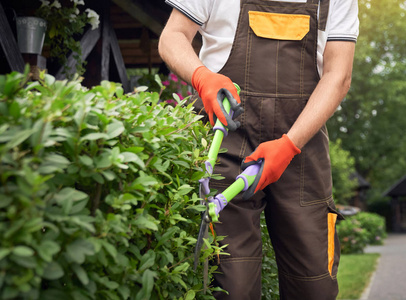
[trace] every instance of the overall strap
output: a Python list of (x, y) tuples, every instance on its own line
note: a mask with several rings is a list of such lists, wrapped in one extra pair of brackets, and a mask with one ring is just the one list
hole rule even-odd
[(328, 16), (330, 0), (307, 0), (306, 3), (312, 5), (317, 4), (315, 5), (319, 4), (319, 12), (318, 29), (325, 32), (327, 20)]
[(324, 31), (325, 31), (329, 12), (329, 8), (330, 0), (320, 0), (320, 5), (319, 18), (319, 22), (318, 27), (319, 25), (319, 30)]

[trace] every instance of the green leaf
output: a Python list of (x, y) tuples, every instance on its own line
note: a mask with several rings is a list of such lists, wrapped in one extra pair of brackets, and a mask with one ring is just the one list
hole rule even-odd
[(20, 105), (17, 103), (19, 102), (13, 101), (10, 106), (9, 109), (9, 114), (16, 119), (20, 117), (21, 113), (20, 111), (21, 111)]
[(5, 146), (4, 148), (6, 151), (15, 147), (21, 144), (33, 134), (35, 130), (33, 129), (27, 129), (25, 130), (24, 130), (17, 132)]
[(154, 78), (155, 80), (158, 84), (160, 88), (163, 88), (164, 87), (162, 83), (161, 79), (158, 74), (155, 74)]
[(140, 176), (133, 182), (132, 186), (135, 188), (139, 188), (143, 189), (144, 187), (151, 186), (159, 183), (157, 181), (154, 177), (147, 175), (145, 175), (145, 173), (141, 171), (140, 174)]
[(150, 299), (151, 297), (152, 290), (154, 286), (154, 278), (156, 274), (155, 272), (148, 270), (147, 270), (143, 273), (142, 280), (142, 286), (141, 290), (137, 295), (135, 299), (137, 300), (141, 300)]
[(121, 295), (123, 299), (129, 299), (131, 295), (131, 291), (130, 291), (129, 287), (123, 285), (122, 284), (118, 290), (118, 293)]
[(47, 162), (64, 166), (69, 165), (70, 163), (69, 159), (61, 155), (53, 153), (46, 155), (45, 159)]
[(135, 92), (143, 92), (148, 90), (148, 87), (146, 86), (137, 86), (135, 90), (137, 91)]
[(167, 242), (170, 238), (171, 239), (176, 232), (179, 231), (179, 227), (175, 226), (171, 227), (161, 236), (163, 237), (158, 238), (158, 243), (155, 248), (156, 249)]
[[(94, 233), (95, 231), (94, 225), (92, 224), (93, 220), (93, 218), (89, 216), (78, 215), (78, 216), (71, 217), (71, 219), (70, 219), (72, 223), (77, 225), (81, 227), (83, 229), (90, 232), (90, 233)], [(72, 214), (72, 211), (71, 212)]]
[(70, 187), (66, 187), (61, 190), (55, 195), (55, 198), (58, 204), (63, 202), (64, 201), (68, 200), (77, 201), (82, 200), (88, 198), (88, 196), (86, 193), (82, 192)]
[(45, 77), (44, 78), (46, 86), (52, 86), (55, 82), (55, 77), (49, 74), (45, 74)]
[(56, 262), (51, 262), (45, 267), (44, 271), (43, 278), (50, 280), (55, 280), (61, 278), (64, 274), (64, 272), (61, 266)]
[(81, 282), (82, 284), (86, 286), (89, 282), (89, 278), (86, 272), (81, 266), (77, 264), (73, 264), (72, 267), (73, 270), (78, 278)]
[(18, 256), (25, 257), (29, 257), (34, 255), (34, 250), (26, 246), (16, 246), (12, 251), (12, 253)]
[(183, 299), (187, 300), (191, 300), (195, 299), (195, 296), (196, 294), (194, 290), (189, 290), (185, 296), (185, 298)]
[(10, 126), (9, 124), (4, 124), (0, 126), (0, 135), (3, 135)]
[(99, 156), (95, 158), (96, 167), (101, 169), (108, 168), (112, 165), (112, 163), (110, 159), (110, 155), (108, 153), (104, 153)]
[(174, 269), (172, 273), (174, 274), (179, 273), (185, 272), (190, 266), (190, 264), (186, 262), (178, 266)]
[(117, 251), (115, 247), (111, 244), (104, 240), (101, 240), (102, 245), (105, 250), (109, 253), (112, 258), (116, 261), (117, 257)]
[(208, 144), (206, 139), (202, 138), (201, 141), (202, 146), (203, 148), (207, 148), (207, 146)]
[(185, 184), (186, 185), (183, 185), (178, 188), (178, 192), (176, 192), (180, 195), (185, 195), (191, 192), (194, 188), (190, 186)]
[(135, 163), (143, 169), (145, 169), (145, 165), (143, 161), (139, 158), (139, 156), (134, 153), (130, 152), (122, 152), (121, 154), (124, 158), (122, 162), (124, 163), (133, 162)]
[(13, 197), (7, 196), (2, 194), (1, 196), (0, 194), (0, 208), (2, 208), (6, 207), (11, 203), (13, 202)]
[(122, 133), (124, 132), (125, 128), (122, 122), (116, 121), (107, 126), (107, 135), (109, 139), (110, 139), (114, 138), (118, 136)]
[(190, 168), (190, 166), (187, 162), (180, 160), (174, 160), (173, 163), (180, 166), (185, 168), (188, 169)]
[(117, 177), (115, 173), (111, 171), (103, 171), (102, 174), (108, 181), (112, 181), (116, 179)]
[(110, 281), (108, 277), (102, 277), (97, 280), (103, 285), (112, 290), (116, 289), (120, 286), (119, 285), (118, 283), (114, 281)]
[(93, 165), (93, 161), (89, 156), (85, 155), (81, 155), (80, 157), (79, 155), (79, 159), (82, 164), (86, 166), (90, 166), (89, 167)]
[(81, 212), (85, 209), (88, 202), (88, 200), (86, 199), (82, 200), (80, 200), (73, 204), (71, 210), (70, 209), (70, 214), (73, 215), (77, 214)]
[(89, 198), (87, 194), (69, 187), (65, 187), (67, 188), (64, 188), (60, 191), (54, 196), (57, 204), (61, 206), (64, 213), (66, 215), (70, 214), (73, 206), (74, 202)]
[(85, 263), (84, 262), (86, 258), (86, 255), (92, 255), (96, 252), (95, 251), (93, 244), (89, 241), (84, 239), (77, 239), (66, 247), (66, 253), (70, 260), (79, 264)]
[[(157, 225), (154, 221), (150, 220), (151, 219), (154, 217), (150, 216), (149, 215), (150, 219), (147, 218), (145, 216), (141, 215), (139, 215), (134, 222), (135, 225), (139, 228), (143, 228), (153, 230), (155, 231), (158, 230), (158, 226)], [(154, 220), (156, 221), (155, 218)]]
[(0, 260), (1, 260), (9, 254), (11, 253), (10, 249), (2, 248), (0, 250)]
[(143, 255), (141, 259), (140, 264), (139, 270), (140, 272), (149, 268), (155, 265), (156, 254), (155, 253), (153, 250), (148, 250), (146, 254)]
[(41, 174), (49, 174), (57, 171), (61, 171), (67, 167), (70, 163), (68, 159), (61, 155), (51, 153), (46, 156), (43, 163), (39, 166), (38, 171)]
[(51, 262), (54, 255), (58, 253), (60, 250), (60, 246), (56, 242), (49, 240), (43, 240), (38, 249), (38, 253), (41, 258), (48, 262)]
[(88, 140), (90, 141), (95, 140), (103, 139), (107, 139), (110, 137), (107, 134), (103, 133), (91, 133), (84, 136), (80, 139), (80, 143), (81, 142)]
[(181, 285), (184, 289), (188, 289), (188, 287), (184, 281), (182, 280), (180, 275), (178, 274), (174, 274), (176, 275), (172, 275), (171, 278), (174, 283), (177, 283)]

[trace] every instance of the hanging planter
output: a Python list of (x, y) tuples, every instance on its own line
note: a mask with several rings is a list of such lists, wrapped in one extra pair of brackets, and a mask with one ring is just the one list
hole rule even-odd
[(44, 42), (47, 23), (44, 19), (35, 17), (16, 17), (17, 32), (17, 36), (19, 48), (22, 53), (41, 54)]

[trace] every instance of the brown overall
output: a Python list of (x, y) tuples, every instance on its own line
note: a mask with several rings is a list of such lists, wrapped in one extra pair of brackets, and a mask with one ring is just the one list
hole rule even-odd
[[(335, 299), (338, 289), (336, 277), (340, 248), (335, 228), (337, 214), (332, 197), (332, 185), (327, 132), (325, 126), (303, 147), (301, 154), (296, 156), (278, 181), (260, 191), (247, 201), (243, 201), (241, 195), (232, 200), (220, 214), (220, 223), (215, 224), (216, 234), (227, 236), (223, 243), (228, 244), (226, 251), (231, 255), (220, 258), (219, 273), (215, 278), (216, 283), (230, 293), (216, 293), (216, 299), (248, 300), (261, 299), (261, 272), (262, 250), (260, 227), (260, 215), (264, 209), (268, 230), (276, 255), (279, 276), (280, 298), (290, 300)], [(229, 59), (220, 72), (241, 86), (241, 100), (245, 111), (238, 119), (242, 126), (228, 135), (221, 145), (229, 151), (220, 155), (220, 162), (213, 172), (226, 177), (221, 181), (212, 181), (211, 186), (221, 192), (230, 185), (241, 171), (240, 164), (262, 142), (279, 138), (288, 131), (303, 109), (319, 80), (316, 58), (318, 28), (324, 30), (328, 13), (329, 0), (322, 0), (320, 6), (320, 18), (318, 19), (319, 0), (309, 0), (305, 3), (282, 2), (262, 0), (242, 0), (237, 30)]]

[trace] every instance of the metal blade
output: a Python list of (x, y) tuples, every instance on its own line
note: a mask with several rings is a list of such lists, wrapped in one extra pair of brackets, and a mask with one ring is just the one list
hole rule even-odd
[(208, 226), (210, 222), (210, 218), (207, 210), (202, 214), (202, 218), (200, 228), (196, 245), (195, 249), (194, 260), (194, 271), (195, 269), (196, 271), (199, 260), (200, 252), (202, 247), (204, 243), (203, 239), (208, 237)]

